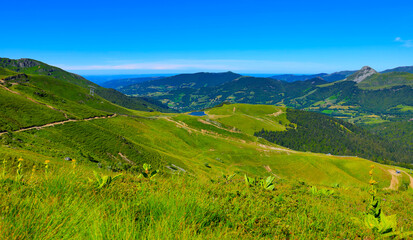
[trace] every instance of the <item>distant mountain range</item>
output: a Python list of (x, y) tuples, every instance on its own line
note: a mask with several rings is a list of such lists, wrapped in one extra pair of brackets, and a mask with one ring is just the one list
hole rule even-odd
[(157, 80), (163, 78), (165, 78), (161, 76), (157, 77), (141, 77), (125, 78), (112, 80), (99, 84), (103, 87), (116, 89), (125, 88), (131, 85), (132, 85), (148, 81)]
[[(87, 78), (95, 82), (104, 87), (116, 89), (127, 88), (132, 85), (144, 82), (172, 76), (152, 76), (138, 77), (138, 75), (133, 76), (125, 77), (125, 75), (119, 75), (117, 76), (108, 76), (104, 77), (100, 76), (88, 76)], [(328, 82), (333, 82), (345, 79), (351, 75), (357, 72), (357, 70), (353, 70), (349, 71), (342, 71), (331, 73), (305, 74), (279, 74), (268, 77), (271, 78), (288, 82), (303, 81), (319, 77)], [(379, 73), (400, 72), (413, 73), (413, 66), (404, 66), (385, 70)], [(177, 78), (179, 82), (182, 77), (186, 76), (190, 78), (197, 76), (193, 74), (179, 74)], [(111, 79), (107, 81), (103, 81), (103, 79)], [(193, 79), (189, 79), (190, 82)], [(259, 77), (254, 75), (252, 76)]]
[(404, 72), (413, 73), (413, 66), (405, 66), (401, 67), (398, 67), (391, 69), (386, 70), (381, 72), (381, 73), (396, 72)]
[(193, 89), (207, 87), (214, 87), (234, 80), (242, 76), (242, 75), (231, 72), (217, 73), (213, 73), (199, 72), (201, 73), (189, 74), (181, 74), (169, 77), (158, 79), (153, 80), (131, 85), (126, 87), (120, 88), (119, 90), (126, 94), (131, 95), (145, 95), (149, 93), (161, 92), (162, 93), (180, 89), (191, 88)]
[[(172, 108), (181, 111), (191, 111), (210, 107), (223, 102), (232, 102), (258, 104), (283, 105), (295, 108), (316, 111), (357, 122), (371, 122), (413, 117), (412, 113), (413, 99), (413, 74), (405, 72), (393, 72), (379, 73), (370, 67), (366, 66), (358, 71), (347, 71), (324, 75), (318, 75), (314, 78), (306, 80), (289, 82), (270, 78), (249, 77), (230, 72), (220, 73), (202, 73), (178, 75), (136, 84), (118, 89), (127, 95), (153, 97)], [(334, 82), (326, 81), (322, 76), (336, 76), (336, 79), (345, 78)]]
[(285, 81), (290, 82), (299, 81), (303, 81), (319, 77), (325, 80), (325, 81), (332, 82), (344, 79), (357, 71), (341, 71), (339, 72), (332, 73), (330, 74), (326, 73), (322, 73), (309, 75), (299, 75), (289, 74), (277, 75), (271, 76), (271, 78)]

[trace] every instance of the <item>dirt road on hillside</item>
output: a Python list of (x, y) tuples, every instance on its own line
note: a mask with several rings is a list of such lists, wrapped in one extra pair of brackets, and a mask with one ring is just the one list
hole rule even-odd
[[(39, 130), (45, 128), (63, 124), (70, 122), (88, 121), (98, 119), (103, 119), (115, 117), (117, 116), (117, 114), (113, 114), (113, 115), (98, 117), (93, 117), (79, 120), (71, 119), (63, 121), (56, 122), (50, 123), (43, 125), (39, 126), (35, 126), (24, 128), (14, 131), (12, 132), (21, 132), (30, 130), (35, 129)], [(0, 136), (6, 133), (8, 132), (0, 132)]]
[(390, 185), (388, 188), (386, 188), (384, 189), (397, 190), (399, 185), (399, 180), (398, 178), (399, 174), (397, 174), (395, 170), (389, 169), (388, 171), (391, 175), (392, 177)]
[[(388, 171), (391, 175), (392, 177), (391, 182), (389, 187), (385, 188), (386, 189), (394, 190), (398, 190), (399, 184), (399, 177), (402, 177), (400, 173), (399, 175), (396, 171), (396, 170), (389, 169)], [(410, 187), (413, 188), (413, 177), (409, 174), (406, 172), (402, 170), (398, 170), (402, 173), (405, 173), (410, 179)]]

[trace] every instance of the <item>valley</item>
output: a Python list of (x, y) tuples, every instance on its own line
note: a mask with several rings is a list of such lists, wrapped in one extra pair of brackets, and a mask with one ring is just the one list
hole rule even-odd
[[(201, 114), (192, 115), (188, 112), (176, 112), (153, 106), (155, 100), (139, 98), (147, 109), (139, 110), (117, 105), (98, 94), (111, 90), (91, 91), (87, 81), (58, 69), (62, 76), (46, 76), (26, 69), (24, 75), (11, 68), (1, 68), (0, 129), (1, 190), (0, 233), (4, 236), (39, 239), (50, 238), (94, 238), (168, 238), (171, 230), (189, 238), (266, 238), (276, 236), (296, 238), (378, 238), (381, 234), (351, 219), (363, 218), (368, 193), (366, 189), (372, 186), (369, 171), (374, 166), (374, 186), (385, 201), (383, 208), (386, 214), (397, 214), (397, 220), (392, 222), (391, 232), (401, 236), (410, 234), (402, 229), (413, 229), (412, 205), (405, 203), (413, 200), (413, 186), (409, 148), (399, 147), (399, 155), (392, 152), (394, 146), (361, 128), (348, 122), (317, 113), (291, 109), (286, 105), (225, 102), (211, 106), (205, 103)], [(221, 82), (230, 79), (231, 89), (237, 89), (257, 79), (226, 73), (213, 88), (224, 89)], [(255, 95), (264, 96), (268, 89), (275, 86), (294, 89), (275, 80), (260, 78), (261, 89), (252, 84), (249, 88)], [(313, 80), (298, 88), (313, 88), (300, 100), (312, 99), (312, 91), (322, 89), (314, 82), (326, 84), (321, 80)], [(382, 133), (381, 137), (390, 139), (391, 134), (378, 127), (371, 130)], [(223, 93), (222, 99), (245, 94), (246, 90), (236, 93)], [(189, 90), (179, 87), (172, 91)]]

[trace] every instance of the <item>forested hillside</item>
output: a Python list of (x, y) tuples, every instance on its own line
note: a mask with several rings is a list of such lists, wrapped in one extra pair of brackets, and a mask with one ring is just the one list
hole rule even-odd
[(270, 131), (263, 129), (255, 134), (255, 136), (262, 137), (267, 140), (286, 147), (300, 151), (307, 151), (338, 155), (351, 156), (358, 156), (389, 164), (390, 161), (402, 163), (412, 163), (413, 147), (399, 142), (389, 142), (384, 139), (370, 133), (368, 131), (347, 122), (329, 117), (322, 114), (291, 109), (287, 109), (287, 118), (291, 123), (285, 131)]

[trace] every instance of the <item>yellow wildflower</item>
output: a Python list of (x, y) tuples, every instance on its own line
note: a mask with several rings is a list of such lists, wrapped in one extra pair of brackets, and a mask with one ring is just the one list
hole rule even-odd
[(76, 167), (76, 161), (74, 158), (72, 161), (72, 166), (74, 170)]
[(373, 179), (372, 178), (369, 182), (370, 185), (373, 185), (378, 183)]
[(45, 160), (45, 164), (49, 164), (50, 162), (50, 160)]
[(20, 157), (18, 160), (20, 162), (24, 161), (22, 160), (24, 159)]

